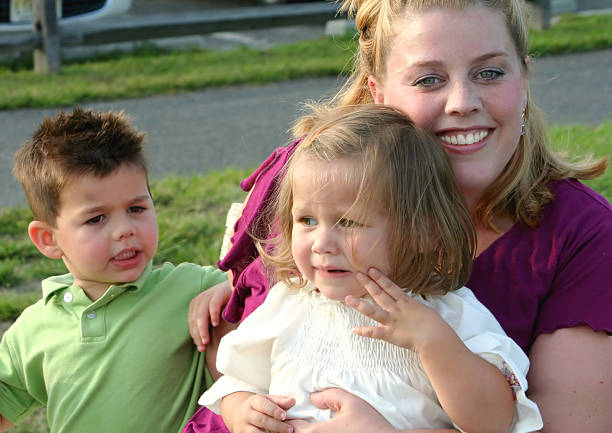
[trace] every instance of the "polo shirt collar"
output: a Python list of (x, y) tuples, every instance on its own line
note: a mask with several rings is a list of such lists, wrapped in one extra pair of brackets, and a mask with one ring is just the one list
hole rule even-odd
[[(69, 287), (73, 285), (74, 279), (72, 275), (68, 273), (68, 274), (50, 277), (42, 281), (42, 287), (43, 297), (45, 305), (53, 295), (59, 291)], [(124, 291), (130, 290), (131, 291), (136, 292), (140, 291), (145, 284), (152, 270), (152, 262), (150, 261), (145, 268), (141, 275), (137, 280), (119, 285), (111, 285), (109, 288), (115, 287)]]

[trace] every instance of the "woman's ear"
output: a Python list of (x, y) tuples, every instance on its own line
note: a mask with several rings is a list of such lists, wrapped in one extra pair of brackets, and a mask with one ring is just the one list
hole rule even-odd
[(376, 77), (373, 75), (368, 76), (368, 87), (374, 102), (377, 104), (384, 104), (384, 95), (382, 91), (382, 88)]
[(40, 252), (47, 257), (55, 259), (62, 258), (63, 254), (56, 240), (52, 227), (47, 223), (35, 220), (28, 225), (28, 233), (31, 240)]

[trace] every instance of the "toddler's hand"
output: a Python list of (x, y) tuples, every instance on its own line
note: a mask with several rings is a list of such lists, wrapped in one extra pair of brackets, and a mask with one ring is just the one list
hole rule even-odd
[(281, 433), (293, 433), (293, 428), (290, 424), (283, 422), (287, 417), (286, 409), (290, 408), (295, 404), (295, 400), (292, 398), (274, 395), (269, 395), (253, 394), (242, 402), (239, 406), (235, 408), (233, 423), (232, 433), (272, 432)]
[(195, 344), (200, 352), (204, 351), (206, 346), (210, 341), (209, 328), (211, 324), (214, 328), (219, 324), (221, 316), (221, 310), (230, 298), (232, 290), (229, 281), (225, 281), (214, 286), (193, 298), (190, 303), (188, 315), (188, 322), (190, 333)]
[(450, 328), (437, 312), (405, 294), (406, 293), (378, 270), (371, 268), (366, 275), (362, 273), (357, 273), (357, 278), (374, 300), (376, 304), (370, 303), (362, 299), (351, 296), (346, 297), (346, 303), (366, 316), (380, 323), (380, 326), (366, 327), (358, 327), (354, 329), (355, 333), (361, 336), (383, 340), (393, 344), (420, 352), (424, 345), (434, 343), (454, 331)]

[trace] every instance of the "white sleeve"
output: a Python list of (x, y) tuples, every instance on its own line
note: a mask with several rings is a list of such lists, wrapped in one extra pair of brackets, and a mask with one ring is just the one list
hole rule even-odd
[(465, 287), (442, 296), (429, 299), (425, 302), (431, 305), (455, 331), (464, 343), (471, 351), (497, 367), (506, 378), (514, 394), (516, 406), (516, 412), (511, 433), (533, 432), (542, 428), (543, 424), (537, 405), (526, 397), (527, 385), (526, 377), (529, 366), (529, 359), (519, 346), (506, 334), (490, 311), (481, 303), (476, 298), (470, 289)]
[(263, 304), (259, 307), (241, 323), (239, 327), (222, 338), (218, 350), (216, 362), (217, 369), (224, 374), (200, 397), (199, 404), (207, 407), (215, 413), (220, 413), (222, 398), (234, 392), (245, 391), (260, 394), (267, 394), (269, 389), (273, 351), (279, 335), (297, 319), (295, 314), (299, 298), (294, 291), (281, 284), (278, 284), (272, 288)]

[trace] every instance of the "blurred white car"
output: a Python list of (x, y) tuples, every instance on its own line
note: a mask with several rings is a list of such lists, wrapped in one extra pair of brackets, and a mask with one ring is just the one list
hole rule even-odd
[[(58, 17), (61, 23), (82, 22), (123, 14), (129, 10), (132, 0), (56, 0), (56, 6)], [(0, 0), (0, 33), (6, 32), (32, 31), (31, 19), (32, 9), (32, 0)]]

